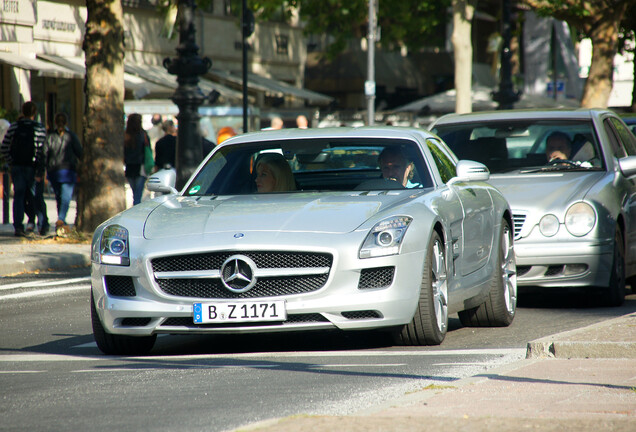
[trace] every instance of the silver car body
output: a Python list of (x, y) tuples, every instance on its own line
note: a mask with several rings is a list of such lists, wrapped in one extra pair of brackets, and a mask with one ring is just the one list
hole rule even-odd
[[(451, 313), (481, 305), (487, 297), (501, 252), (502, 221), (511, 221), (511, 212), (502, 194), (483, 180), (489, 176), (483, 165), (468, 161), (459, 162), (439, 139), (426, 131), (394, 128), (340, 128), (257, 132), (236, 137), (214, 148), (179, 194), (172, 187), (175, 172), (161, 171), (149, 180), (149, 189), (169, 193), (144, 202), (113, 217), (95, 230), (92, 248), (92, 294), (96, 316), (108, 335), (148, 336), (163, 333), (236, 333), (331, 329), (353, 330), (400, 327), (412, 320), (418, 304), (429, 243), (435, 230), (443, 237), (445, 261), (443, 265), (448, 277), (444, 302)], [(358, 188), (333, 181), (349, 174), (348, 169), (311, 171), (320, 160), (352, 156), (376, 184), (380, 172), (377, 166), (369, 167), (367, 146), (377, 144), (379, 150), (383, 144), (400, 143), (417, 153), (420, 188)], [(324, 150), (312, 156), (318, 162), (294, 171), (300, 191), (256, 194), (248, 171), (242, 174), (247, 180), (238, 191), (238, 172), (228, 161), (242, 150), (285, 153), (290, 161), (299, 164), (307, 143), (317, 143)], [(197, 324), (192, 321), (196, 303), (266, 301), (282, 299), (287, 317), (283, 322), (258, 322), (214, 324)], [(405, 217), (412, 219), (394, 255), (361, 257), (361, 248), (378, 222)], [(228, 289), (228, 272), (240, 273), (243, 265), (247, 277), (265, 284), (245, 291)], [(459, 176), (443, 181), (430, 149), (447, 154), (450, 169)], [(513, 260), (508, 280), (516, 298)], [(359, 153), (353, 142), (363, 146)], [(376, 150), (371, 151), (375, 166)], [(287, 154), (290, 148), (298, 154)]]
[[(519, 285), (549, 287), (588, 286), (609, 288), (613, 270), (622, 271), (614, 267), (615, 235), (620, 230), (624, 244), (625, 273), (627, 277), (636, 275), (636, 188), (633, 177), (636, 160), (636, 139), (630, 134), (622, 121), (611, 111), (582, 109), (565, 111), (503, 111), (443, 116), (431, 125), (431, 130), (443, 138), (459, 157), (483, 161), (492, 170), (489, 182), (497, 187), (509, 201), (515, 217), (515, 252), (517, 259)], [(587, 136), (582, 142), (580, 157), (573, 153), (574, 164), (562, 164), (546, 165), (545, 138), (554, 131), (566, 132), (573, 140), (573, 147), (581, 134)], [(566, 223), (568, 210), (578, 203), (587, 203), (593, 209), (595, 220), (587, 233), (571, 232)], [(549, 215), (556, 216), (558, 227), (547, 229), (547, 236), (541, 229), (542, 220), (548, 227)], [(498, 142), (502, 144), (503, 152), (494, 157), (489, 144)]]

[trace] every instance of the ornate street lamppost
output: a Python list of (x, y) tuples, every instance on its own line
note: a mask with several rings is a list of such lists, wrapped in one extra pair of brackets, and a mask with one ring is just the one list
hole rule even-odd
[(510, 48), (510, 44), (512, 36), (511, 31), (511, 7), (510, 0), (502, 0), (502, 45), (500, 57), (501, 64), (500, 75), (499, 90), (493, 94), (493, 99), (499, 103), (498, 110), (512, 109), (515, 102), (519, 100), (519, 92), (514, 91), (512, 79), (512, 68), (511, 63), (512, 53)]
[(178, 87), (173, 95), (172, 99), (179, 108), (178, 121), (178, 131), (176, 151), (176, 188), (181, 190), (202, 159), (202, 139), (199, 128), (200, 115), (198, 109), (206, 99), (198, 86), (199, 76), (205, 74), (213, 64), (209, 58), (201, 58), (198, 54), (199, 48), (195, 42), (194, 11), (196, 7), (195, 0), (180, 0), (178, 4), (179, 26), (179, 43), (176, 49), (177, 53), (177, 58), (165, 58), (163, 64), (169, 73), (177, 76)]

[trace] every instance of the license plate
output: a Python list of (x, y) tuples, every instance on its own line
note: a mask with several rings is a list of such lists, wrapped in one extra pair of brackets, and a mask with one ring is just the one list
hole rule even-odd
[(245, 322), (280, 321), (286, 320), (285, 301), (270, 301), (268, 302), (227, 302), (205, 303), (194, 303), (193, 308), (194, 324), (214, 323)]

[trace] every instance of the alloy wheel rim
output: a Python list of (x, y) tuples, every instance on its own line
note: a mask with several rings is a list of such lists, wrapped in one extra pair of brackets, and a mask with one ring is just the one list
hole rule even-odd
[(514, 251), (511, 231), (509, 227), (505, 227), (502, 237), (502, 242), (501, 249), (504, 254), (501, 265), (501, 275), (504, 292), (504, 296), (507, 312), (511, 315), (516, 310), (517, 296), (517, 281), (516, 262), (514, 258)]
[(433, 305), (438, 329), (441, 333), (446, 332), (448, 311), (447, 298), (447, 277), (445, 263), (445, 258), (443, 248), (440, 241), (436, 241), (433, 247), (432, 273)]

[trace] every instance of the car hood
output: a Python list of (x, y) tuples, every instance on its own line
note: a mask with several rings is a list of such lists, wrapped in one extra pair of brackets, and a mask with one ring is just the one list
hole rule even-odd
[(211, 197), (172, 197), (157, 207), (148, 215), (144, 229), (144, 236), (149, 239), (153, 239), (224, 232), (275, 231), (325, 233), (345, 233), (353, 231), (368, 219), (381, 212), (397, 206), (409, 198), (412, 194), (406, 191), (372, 194), (354, 192), (329, 194), (301, 193), (287, 194)]
[(545, 173), (512, 174), (491, 175), (489, 181), (493, 186), (497, 187), (508, 201), (513, 209), (534, 208), (541, 208), (547, 210), (555, 208), (562, 208), (575, 201), (583, 199), (592, 186), (602, 178), (605, 172), (567, 172)]

